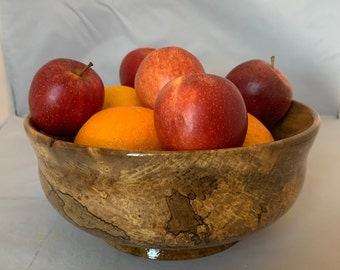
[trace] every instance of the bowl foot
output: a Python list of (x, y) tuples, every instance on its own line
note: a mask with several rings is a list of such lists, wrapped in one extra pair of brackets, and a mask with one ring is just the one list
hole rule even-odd
[(176, 250), (168, 249), (142, 248), (127, 246), (121, 245), (107, 241), (108, 244), (116, 249), (129, 254), (150, 259), (159, 260), (183, 260), (199, 258), (208, 256), (225, 250), (237, 243), (237, 241), (232, 243), (225, 244), (220, 246), (204, 248), (194, 249), (182, 249)]

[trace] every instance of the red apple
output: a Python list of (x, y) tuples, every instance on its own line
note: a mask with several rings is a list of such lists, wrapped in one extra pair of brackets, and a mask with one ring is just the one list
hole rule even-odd
[(156, 98), (159, 92), (164, 85), (171, 80), (178, 77), (194, 73), (203, 73), (204, 69), (199, 60), (192, 54), (186, 50), (179, 47), (172, 46), (168, 47), (164, 47), (156, 50), (148, 54), (138, 68), (135, 79), (135, 88), (138, 96), (144, 107), (154, 108)]
[(32, 121), (44, 132), (55, 136), (70, 137), (75, 135), (86, 120), (91, 116), (102, 108), (104, 100), (104, 86), (102, 81), (98, 74), (91, 68), (92, 64), (87, 65), (72, 59), (59, 58), (50, 61), (45, 64), (37, 71), (32, 80), (29, 92), (29, 108)]
[(154, 50), (156, 49), (154, 48), (144, 47), (142, 48), (138, 48), (129, 52), (123, 59), (120, 65), (119, 74), (120, 78), (120, 82), (121, 84), (126, 86), (133, 87), (134, 89), (134, 85), (135, 75), (139, 66), (142, 61), (148, 54)]
[(245, 101), (248, 112), (252, 114), (267, 126), (272, 125), (281, 119), (286, 113), (290, 107), (292, 100), (292, 87), (287, 77), (274, 67), (274, 58), (272, 58), (272, 62), (271, 64), (265, 61), (257, 59), (244, 62), (232, 69), (226, 77), (236, 85), (240, 91)]
[(245, 138), (247, 130), (247, 113), (244, 101), (240, 93), (235, 85), (227, 79), (216, 75), (203, 73), (197, 74), (197, 73), (176, 78), (172, 80), (163, 87), (156, 100), (154, 111), (154, 122), (156, 131), (160, 142), (163, 148), (167, 150), (194, 150), (215, 149), (241, 146)]

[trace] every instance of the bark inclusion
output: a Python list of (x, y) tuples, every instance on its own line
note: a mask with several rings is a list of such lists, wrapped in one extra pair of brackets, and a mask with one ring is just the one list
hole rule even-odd
[[(191, 236), (191, 239), (196, 245), (201, 243), (202, 240), (198, 232), (198, 226), (204, 226), (208, 231), (208, 226), (204, 222), (203, 218), (196, 214), (190, 202), (196, 198), (196, 194), (190, 193), (186, 196), (185, 196), (176, 190), (171, 195), (166, 197), (166, 201), (171, 215), (170, 219), (168, 220), (166, 229), (168, 233), (171, 233), (177, 236), (182, 233)], [(208, 239), (202, 239), (207, 242)], [(209, 238), (205, 237), (203, 238)]]
[(46, 178), (46, 183), (50, 191), (46, 194), (49, 201), (54, 202), (53, 205), (57, 208), (58, 212), (68, 220), (78, 226), (85, 230), (92, 231), (94, 235), (96, 235), (96, 231), (100, 231), (109, 238), (115, 239), (128, 240), (131, 238), (126, 234), (126, 232), (117, 226), (106, 221), (92, 213), (84, 206), (79, 203), (72, 195), (65, 193), (52, 187)]

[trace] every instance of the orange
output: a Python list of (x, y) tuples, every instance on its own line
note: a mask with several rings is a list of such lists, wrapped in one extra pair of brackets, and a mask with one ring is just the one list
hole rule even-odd
[(105, 95), (103, 108), (115, 107), (120, 106), (140, 106), (141, 104), (139, 100), (138, 99), (136, 92), (134, 88), (128, 86), (118, 85), (112, 85), (108, 86), (105, 86)]
[(270, 131), (269, 131), (262, 122), (252, 115), (248, 113), (248, 128), (245, 140), (243, 144), (243, 146), (247, 146), (266, 143), (275, 141), (274, 140)]
[(81, 128), (75, 138), (75, 143), (89, 146), (122, 150), (161, 150), (157, 135), (154, 126), (153, 110), (147, 108), (136, 106), (121, 106), (104, 109), (93, 115)]

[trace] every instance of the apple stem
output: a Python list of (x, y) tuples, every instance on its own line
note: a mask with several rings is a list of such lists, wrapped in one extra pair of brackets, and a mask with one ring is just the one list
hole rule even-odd
[(94, 63), (90, 62), (89, 63), (79, 74), (80, 77), (82, 77), (85, 72), (91, 67), (94, 65), (92, 64)]
[(274, 68), (275, 62), (275, 56), (271, 56), (270, 60), (271, 58), (271, 64), (272, 68)]

